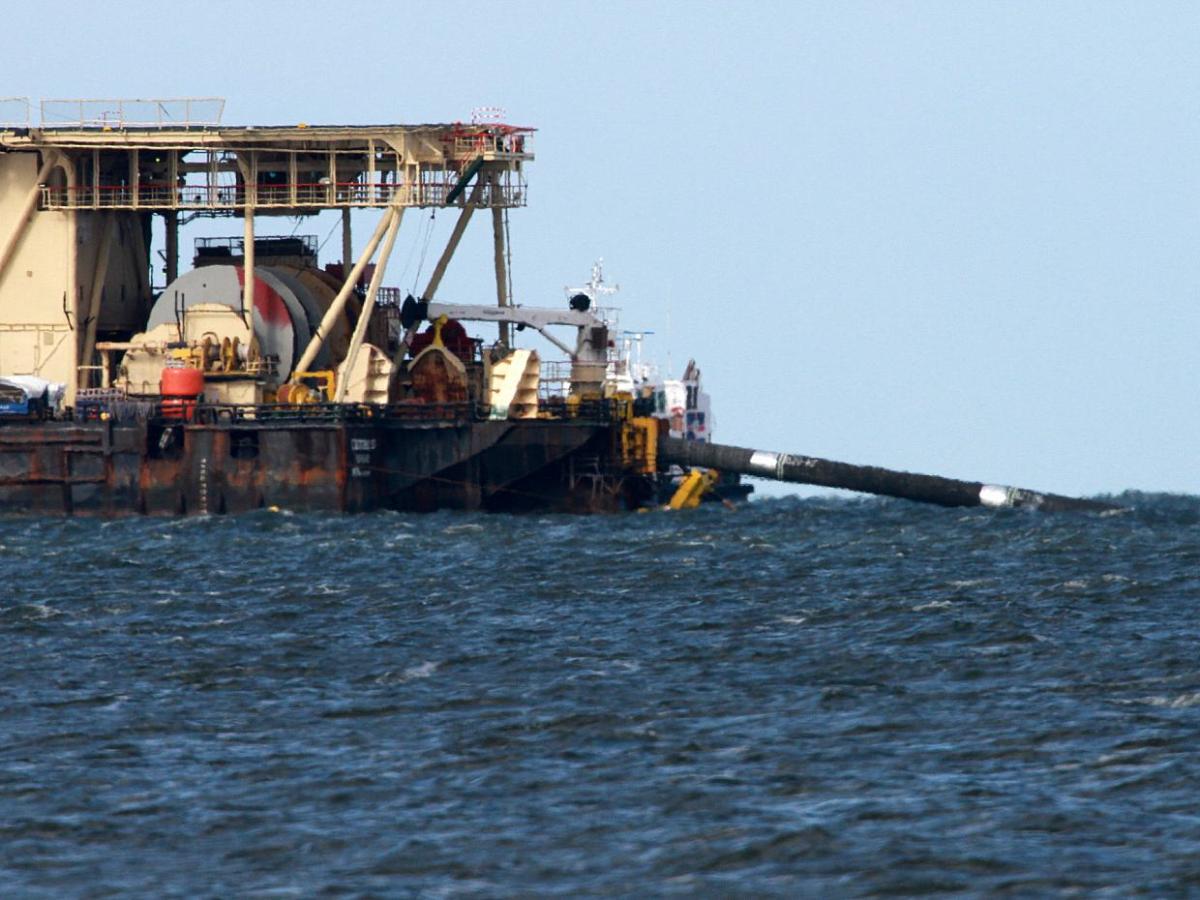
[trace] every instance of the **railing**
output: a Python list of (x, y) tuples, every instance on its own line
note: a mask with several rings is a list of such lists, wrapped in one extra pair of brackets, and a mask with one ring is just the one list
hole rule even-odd
[[(407, 186), (381, 182), (377, 183), (348, 182), (330, 183), (306, 183), (259, 185), (254, 193), (255, 204), (261, 206), (312, 206), (327, 205), (376, 206), (398, 201), (404, 204), (411, 200), (411, 192)], [(239, 187), (239, 191), (245, 193), (244, 187)]]
[[(270, 208), (379, 207), (395, 204), (408, 207), (444, 206), (453, 184), (439, 182), (414, 185), (351, 182), (333, 184), (305, 183), (257, 186), (252, 192), (244, 184), (210, 185), (173, 185), (157, 183), (142, 183), (135, 188), (129, 185), (90, 185), (60, 186), (42, 185), (41, 190), (41, 208), (48, 210), (79, 208), (105, 209), (120, 208), (164, 209), (228, 209), (243, 208), (249, 203), (257, 207)], [(514, 207), (526, 205), (524, 184), (492, 184), (484, 188), (479, 205)]]
[(402, 288), (382, 286), (378, 288), (376, 298), (376, 305), (380, 307), (393, 307), (397, 308), (401, 306), (403, 300), (404, 292)]
[(98, 421), (105, 418), (116, 423), (145, 422), (161, 414), (159, 404), (146, 400), (130, 399), (122, 390), (114, 388), (82, 388), (77, 391), (73, 414), (76, 421)]
[[(526, 188), (522, 181), (514, 184), (496, 183), (485, 184), (480, 194), (476, 205), (480, 207), (498, 206), (507, 207), (520, 207), (526, 205)], [(413, 186), (414, 202), (410, 205), (429, 206), (446, 206), (451, 193), (457, 185), (457, 177), (448, 182), (428, 182)], [(453, 205), (461, 207), (466, 205), (473, 191), (463, 190)]]
[(0, 127), (13, 128), (29, 128), (32, 123), (32, 104), (29, 98), (23, 97), (2, 97), (0, 101)]
[(579, 400), (570, 398), (552, 397), (538, 400), (538, 417), (553, 420), (567, 420), (606, 423), (612, 420), (616, 413), (615, 404), (612, 400), (598, 399)]
[[(279, 236), (269, 235), (256, 237), (254, 241), (256, 253), (266, 255), (283, 250), (291, 250), (293, 255), (297, 255), (296, 251), (301, 251), (300, 255), (317, 256), (319, 248), (319, 239), (317, 235), (299, 235)], [(212, 251), (226, 250), (230, 256), (244, 256), (245, 241), (243, 236), (225, 236), (223, 237), (201, 237), (195, 239), (194, 247), (197, 255), (212, 254)]]
[(117, 129), (134, 128), (167, 128), (212, 127), (220, 124), (225, 100), (221, 98), (119, 99), (55, 99), (33, 100), (27, 97), (0, 97), (0, 127), (87, 128)]
[[(434, 403), (409, 400), (390, 404), (340, 403), (293, 404), (289, 403), (239, 404), (200, 402), (193, 404), (185, 420), (202, 425), (218, 425), (253, 422), (262, 423), (348, 423), (389, 422), (467, 423), (490, 420), (492, 410), (487, 404), (470, 402)], [(75, 418), (90, 420), (106, 416), (117, 421), (160, 419), (177, 423), (185, 417), (178, 404), (172, 405), (170, 413), (164, 413), (165, 404), (150, 398), (129, 397), (123, 390), (115, 388), (80, 389), (77, 395)], [(620, 401), (597, 398), (583, 400), (560, 396), (539, 399), (537, 420), (546, 421), (573, 421), (592, 424), (604, 424), (623, 418), (626, 410)]]
[(544, 401), (554, 398), (565, 398), (570, 389), (572, 364), (570, 361), (544, 360), (540, 362), (539, 383), (539, 398)]
[(484, 132), (456, 135), (452, 142), (452, 151), (454, 156), (463, 157), (482, 154), (485, 158), (508, 157), (522, 157), (531, 153), (528, 133), (507, 131), (502, 133)]
[[(202, 425), (218, 425), (240, 423), (331, 423), (411, 422), (468, 423), (489, 420), (491, 411), (488, 406), (471, 402), (449, 403), (429, 403), (417, 401), (403, 401), (385, 405), (341, 403), (287, 404), (242, 404), (196, 403), (190, 421)], [(576, 401), (550, 399), (538, 402), (538, 420), (609, 423), (617, 413), (613, 401), (599, 399)], [(114, 398), (96, 396), (87, 405), (90, 416), (96, 416), (110, 402), (123, 402)], [(153, 404), (149, 417), (178, 421), (179, 415), (163, 415), (163, 404)], [(144, 411), (147, 407), (144, 401), (138, 407)]]
[(76, 127), (114, 129), (135, 128), (173, 128), (220, 125), (225, 102), (223, 98), (164, 98), (160, 99), (46, 99), (38, 101), (39, 123), (42, 127)]
[(311, 404), (201, 404), (196, 406), (195, 419), (199, 424), (215, 424), (245, 421), (269, 422), (274, 421), (305, 422), (362, 422), (382, 420), (463, 422), (481, 419), (480, 409), (473, 403), (393, 404), (385, 406), (362, 404), (315, 403)]

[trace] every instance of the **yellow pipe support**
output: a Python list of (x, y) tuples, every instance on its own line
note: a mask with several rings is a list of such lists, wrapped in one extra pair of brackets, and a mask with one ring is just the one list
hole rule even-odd
[(690, 509), (698, 507), (704, 495), (710, 490), (716, 482), (718, 477), (716, 470), (706, 469), (692, 469), (685, 477), (668, 503), (668, 508), (673, 510)]
[(448, 321), (448, 316), (443, 314), (438, 317), (434, 324), (434, 332), (430, 346), (442, 349), (445, 347), (442, 337), (442, 332), (443, 328)]

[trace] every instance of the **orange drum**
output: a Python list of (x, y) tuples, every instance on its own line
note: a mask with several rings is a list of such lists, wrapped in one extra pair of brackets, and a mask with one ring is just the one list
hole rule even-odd
[(204, 375), (201, 370), (189, 367), (163, 369), (160, 381), (160, 392), (162, 396), (162, 414), (164, 418), (186, 421), (192, 421), (197, 399), (204, 391)]

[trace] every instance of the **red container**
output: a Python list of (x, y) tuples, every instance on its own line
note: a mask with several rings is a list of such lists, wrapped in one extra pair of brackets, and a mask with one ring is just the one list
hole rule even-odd
[(164, 368), (160, 380), (160, 391), (163, 397), (185, 397), (193, 399), (203, 393), (204, 385), (204, 375), (201, 370), (189, 367)]
[(160, 380), (160, 392), (162, 396), (162, 414), (163, 418), (188, 421), (192, 420), (197, 399), (204, 391), (204, 375), (201, 370), (189, 367), (181, 368), (164, 368)]

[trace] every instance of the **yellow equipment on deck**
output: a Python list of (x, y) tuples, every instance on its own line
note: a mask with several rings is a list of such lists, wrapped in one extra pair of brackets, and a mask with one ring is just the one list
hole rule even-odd
[(666, 506), (671, 510), (690, 509), (698, 507), (704, 495), (711, 490), (719, 478), (719, 474), (716, 470), (695, 468), (689, 471)]
[(329, 370), (320, 370), (316, 371), (298, 371), (293, 373), (291, 382), (280, 386), (277, 395), (278, 402), (299, 405), (306, 405), (327, 402), (333, 397), (336, 383), (336, 373)]

